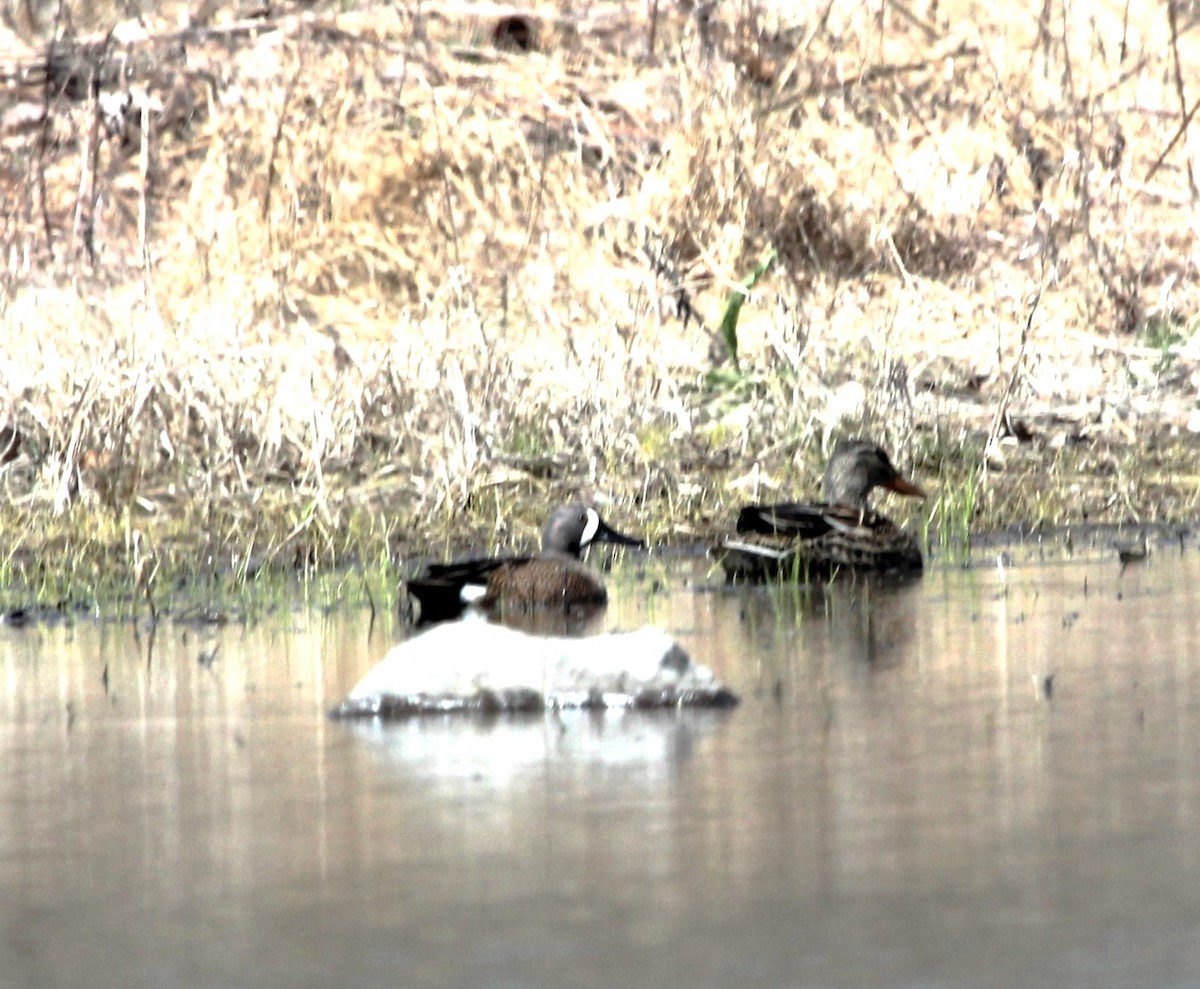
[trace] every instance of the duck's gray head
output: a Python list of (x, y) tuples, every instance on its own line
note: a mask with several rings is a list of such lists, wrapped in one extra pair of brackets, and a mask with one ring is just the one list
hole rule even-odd
[(571, 504), (557, 509), (550, 515), (544, 530), (542, 540), (542, 551), (562, 553), (578, 558), (587, 547), (595, 542), (606, 542), (617, 544), (644, 547), (644, 541), (620, 533), (608, 526), (594, 508), (580, 504)]
[(823, 497), (826, 502), (861, 509), (866, 509), (870, 492), (876, 487), (882, 487), (906, 496), (925, 497), (924, 491), (899, 473), (882, 447), (868, 440), (852, 439), (839, 441), (831, 456), (823, 479)]

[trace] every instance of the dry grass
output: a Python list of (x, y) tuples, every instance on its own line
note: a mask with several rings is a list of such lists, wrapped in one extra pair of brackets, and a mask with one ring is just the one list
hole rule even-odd
[[(22, 455), (0, 469), (0, 526), (11, 578), (25, 580), (60, 554), (134, 577), (207, 568), (239, 575), (271, 562), (306, 568), (442, 552), (451, 545), (528, 542), (546, 501), (580, 493), (610, 499), (613, 521), (657, 539), (694, 540), (723, 525), (737, 501), (814, 490), (822, 446), (839, 431), (877, 434), (940, 496), (913, 519), (943, 534), (981, 526), (1190, 516), (1195, 511), (1197, 196), (1187, 127), (1200, 51), (1189, 4), (1172, 21), (1160, 5), (833, 2), (811, 7), (751, 0), (699, 11), (664, 0), (658, 4), (530, 5), (534, 50), (501, 50), (489, 40), (502, 8), (490, 4), (302, 5), (267, 22), (245, 22), (219, 4), (184, 36), (166, 15), (122, 25), (92, 63), (129, 66), (100, 90), (131, 96), (123, 121), (61, 69), (44, 85), (31, 57), (10, 57), (0, 176), (9, 210), (2, 221), (0, 416), (22, 432)], [(779, 256), (740, 313), (736, 370), (716, 329), (730, 294), (770, 248)], [(31, 49), (42, 43), (30, 23), (16, 24)], [(98, 40), (111, 26), (89, 6)]]

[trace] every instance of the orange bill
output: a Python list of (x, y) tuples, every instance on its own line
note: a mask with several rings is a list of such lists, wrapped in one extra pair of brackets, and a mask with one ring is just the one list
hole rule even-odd
[(918, 486), (898, 474), (890, 482), (886, 482), (882, 486), (899, 494), (908, 496), (926, 498), (926, 492)]

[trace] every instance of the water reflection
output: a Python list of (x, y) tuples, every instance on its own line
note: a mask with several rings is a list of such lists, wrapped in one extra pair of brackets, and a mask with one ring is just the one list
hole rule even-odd
[(497, 786), (534, 772), (544, 772), (557, 765), (585, 764), (597, 769), (632, 768), (652, 778), (666, 778), (678, 771), (684, 761), (694, 758), (727, 711), (691, 711), (663, 718), (659, 712), (566, 710), (546, 714), (468, 718), (411, 719), (396, 725), (376, 722), (352, 724), (350, 730), (390, 760), (418, 769), (423, 775), (451, 779), (468, 779)]
[(369, 626), (366, 616), (301, 610), (252, 626), (140, 628), (102, 623), (0, 630), (0, 951), (6, 985), (220, 986), (254, 984), (831, 986), (1168, 985), (1200, 981), (1200, 926), (1192, 906), (1200, 874), (1200, 675), (1195, 621), (1200, 558), (1192, 550), (1121, 570), (1111, 555), (932, 569), (917, 583), (839, 582), (827, 589), (727, 588), (697, 559), (611, 575), (607, 629), (661, 623), (744, 697), (733, 712), (577, 712), (486, 720), (430, 718), (393, 725), (331, 723), (323, 715), (404, 630)]

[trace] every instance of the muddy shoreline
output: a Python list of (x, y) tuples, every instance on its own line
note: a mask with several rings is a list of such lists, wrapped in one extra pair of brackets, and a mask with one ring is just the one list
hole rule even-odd
[[(480, 552), (467, 533), (460, 541), (440, 540), (440, 548), (371, 566), (352, 560), (321, 568), (296, 568), (276, 565), (243, 572), (209, 570), (200, 573), (181, 567), (172, 582), (154, 577), (140, 583), (120, 565), (102, 572), (91, 590), (81, 585), (56, 598), (18, 579), (0, 586), (0, 624), (13, 628), (84, 621), (131, 622), (151, 628), (161, 620), (200, 628), (235, 623), (256, 623), (289, 608), (299, 599), (322, 601), (325, 609), (368, 608), (374, 613), (382, 609), (406, 618), (410, 609), (403, 592), (403, 579), (416, 574), (425, 563)], [(1167, 522), (1082, 522), (1059, 526), (1019, 523), (971, 534), (968, 544), (945, 549), (926, 544), (926, 576), (943, 568), (1031, 566), (1076, 558), (1110, 560), (1114, 567), (1152, 565), (1157, 555), (1197, 552), (1200, 522), (1179, 520)], [(653, 594), (657, 585), (657, 564), (675, 559), (708, 557), (710, 548), (730, 530), (714, 528), (702, 537), (654, 542), (646, 552), (604, 549), (592, 554), (590, 564), (608, 572), (614, 565), (621, 568), (631, 586)], [(710, 583), (713, 588), (725, 585), (719, 567), (714, 559)], [(869, 575), (842, 579), (875, 579)]]

